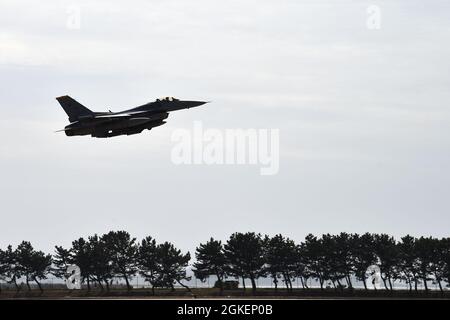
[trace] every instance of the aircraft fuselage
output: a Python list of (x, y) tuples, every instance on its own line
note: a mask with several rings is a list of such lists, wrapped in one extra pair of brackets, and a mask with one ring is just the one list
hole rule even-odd
[(207, 102), (199, 101), (184, 101), (171, 98), (161, 99), (134, 108), (119, 112), (93, 112), (83, 106), (73, 99), (68, 96), (57, 97), (58, 101), (69, 116), (70, 123), (64, 130), (67, 136), (77, 136), (90, 135), (93, 137), (103, 138), (121, 135), (130, 135), (140, 133), (147, 128), (149, 130), (155, 127), (165, 124), (170, 112), (178, 110), (187, 109), (205, 104)]

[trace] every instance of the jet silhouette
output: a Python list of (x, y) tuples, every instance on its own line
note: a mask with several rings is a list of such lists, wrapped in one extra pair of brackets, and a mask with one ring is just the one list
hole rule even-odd
[(184, 101), (169, 97), (161, 99), (127, 110), (119, 112), (93, 112), (72, 98), (66, 95), (56, 98), (68, 116), (71, 123), (63, 129), (67, 136), (77, 136), (90, 135), (97, 138), (104, 138), (122, 135), (129, 135), (141, 133), (145, 129), (149, 130), (155, 127), (165, 124), (169, 114), (168, 112), (200, 106), (208, 102), (198, 101)]

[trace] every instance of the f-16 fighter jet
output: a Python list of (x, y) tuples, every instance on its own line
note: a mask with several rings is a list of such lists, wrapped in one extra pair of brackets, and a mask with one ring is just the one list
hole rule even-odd
[(168, 112), (200, 106), (208, 102), (198, 101), (184, 101), (169, 97), (161, 99), (127, 110), (119, 112), (93, 112), (72, 98), (66, 95), (56, 98), (69, 117), (70, 124), (63, 129), (67, 136), (88, 135), (99, 138), (104, 138), (122, 135), (129, 135), (141, 133), (145, 129), (149, 130), (155, 127), (165, 124), (169, 114)]

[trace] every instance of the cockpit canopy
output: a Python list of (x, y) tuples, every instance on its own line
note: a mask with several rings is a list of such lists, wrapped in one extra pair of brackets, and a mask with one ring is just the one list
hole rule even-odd
[(173, 97), (163, 97), (165, 98), (156, 99), (157, 102), (164, 101), (178, 101), (180, 100)]

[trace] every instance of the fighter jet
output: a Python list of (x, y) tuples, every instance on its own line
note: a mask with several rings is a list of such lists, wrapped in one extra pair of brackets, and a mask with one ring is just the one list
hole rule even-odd
[(140, 133), (147, 128), (149, 130), (155, 127), (165, 124), (169, 114), (169, 112), (183, 109), (187, 109), (203, 105), (208, 102), (198, 101), (184, 101), (170, 97), (163, 98), (131, 109), (119, 112), (93, 112), (72, 98), (66, 95), (56, 98), (59, 103), (69, 117), (70, 124), (63, 129), (67, 136), (77, 136), (90, 135), (97, 138), (105, 138), (123, 135), (131, 135)]

